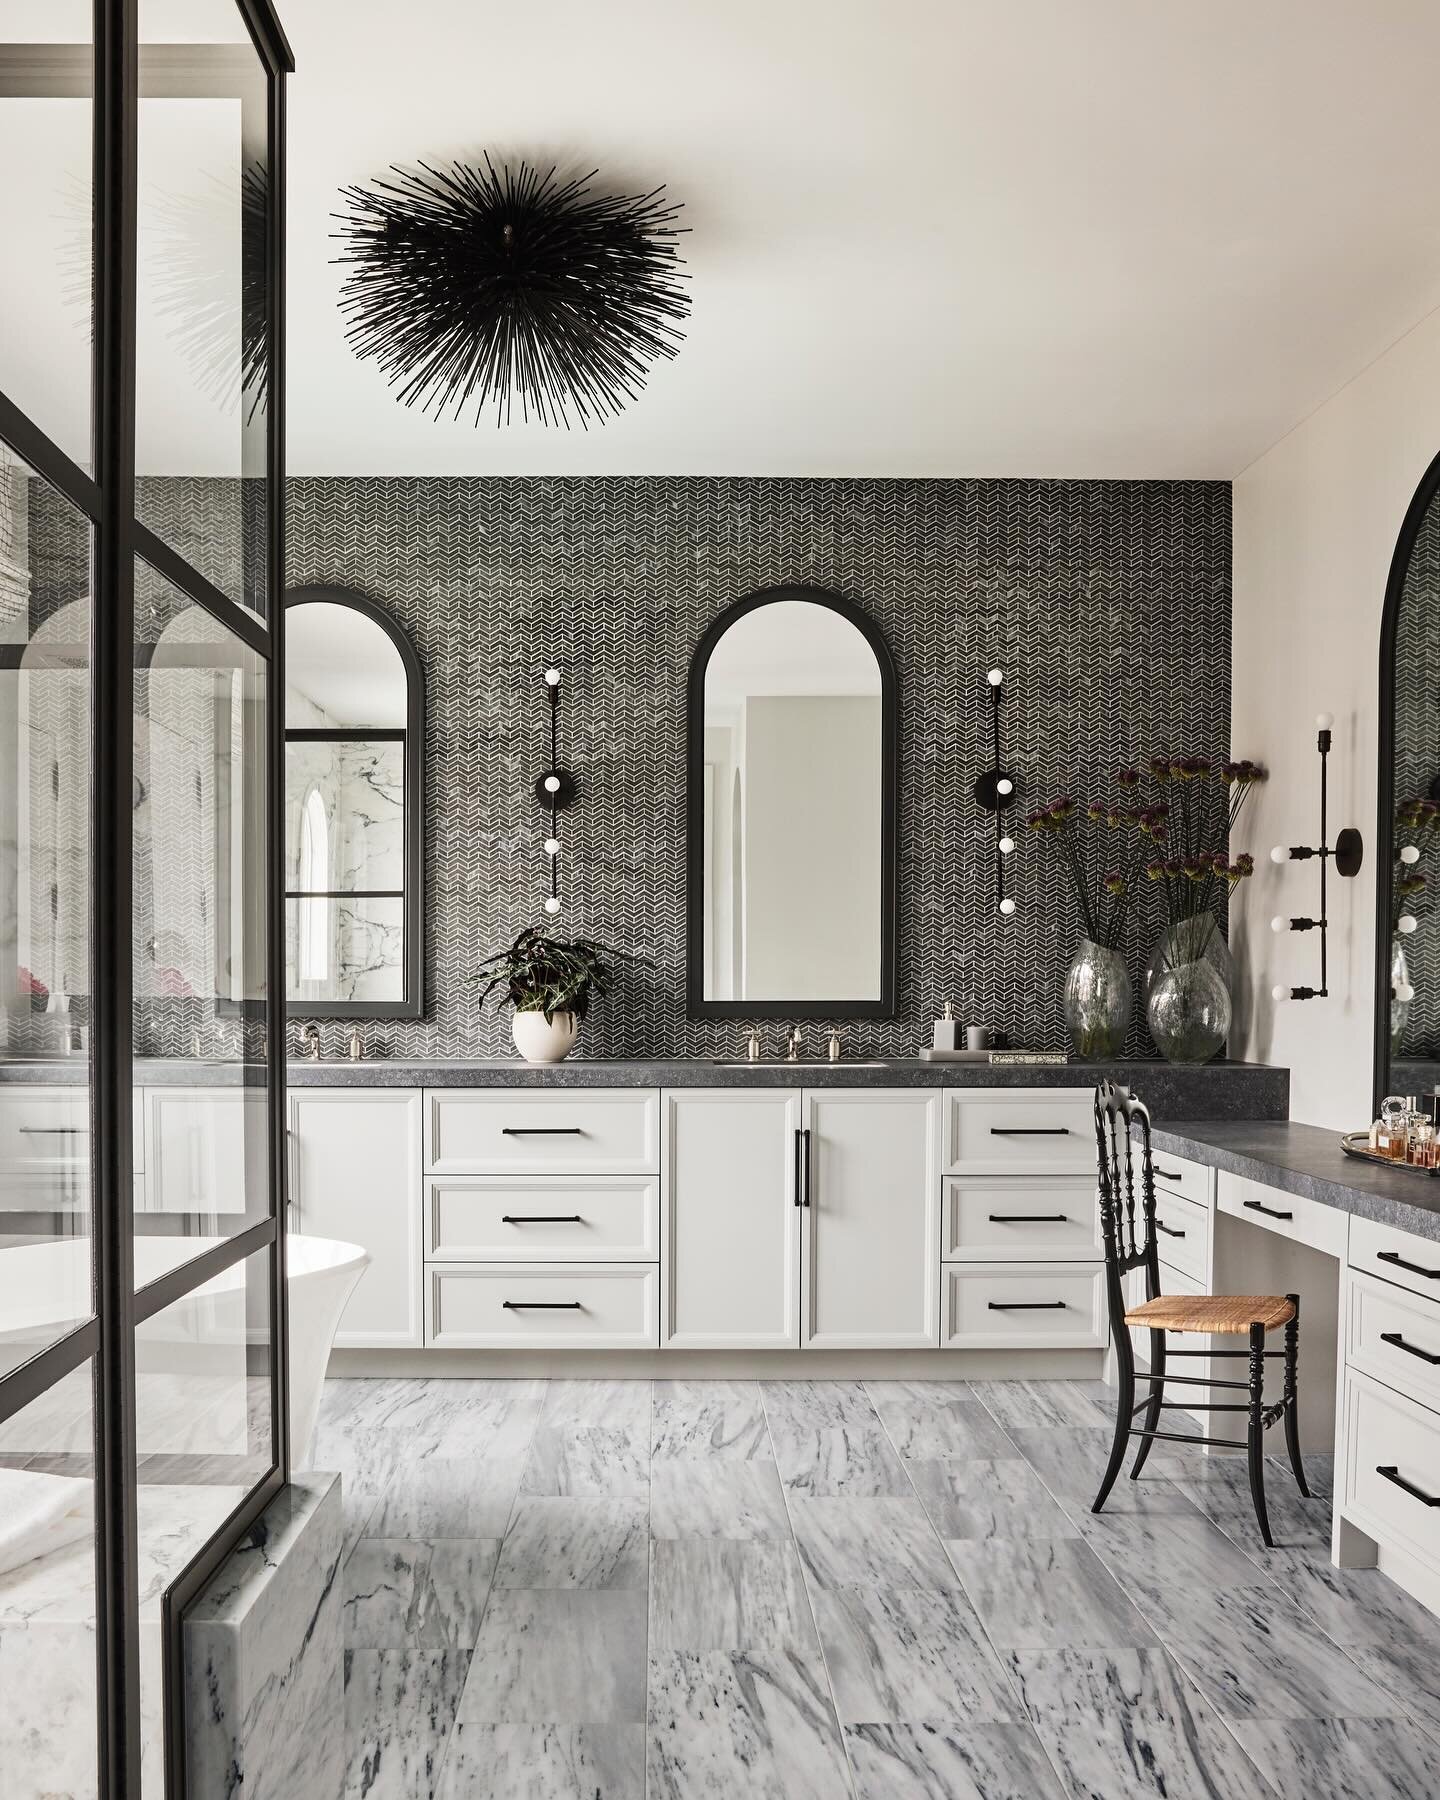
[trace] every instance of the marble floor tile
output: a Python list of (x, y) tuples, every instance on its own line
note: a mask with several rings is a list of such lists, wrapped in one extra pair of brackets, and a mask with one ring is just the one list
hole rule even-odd
[(846, 1724), (921, 1722), (926, 1720), (1019, 1721), (1025, 1717), (1003, 1668), (966, 1597), (958, 1591), (859, 1587), (816, 1591), (812, 1600), (838, 1716)]
[(852, 1788), (819, 1654), (712, 1653), (655, 1655), (650, 1659), (647, 1752), (647, 1800), (845, 1800)]
[(651, 1653), (674, 1652), (813, 1650), (816, 1646), (814, 1622), (796, 1550), (792, 1542), (736, 1542), (717, 1539), (658, 1540), (652, 1547), (649, 1600), (649, 1642)]
[[(1219, 1525), (1197, 1513), (1187, 1517), (1087, 1517), (1082, 1523), (1082, 1535), (1112, 1574), (1165, 1636), (1171, 1628), (1180, 1629), (1211, 1596), (1231, 1590), (1268, 1586), (1263, 1547), (1253, 1560)], [(1277, 1611), (1283, 1597), (1276, 1591)]]
[(1255, 1561), (1264, 1574), (1331, 1639), (1342, 1646), (1382, 1646), (1407, 1641), (1430, 1646), (1432, 1652), (1440, 1660), (1440, 1620), (1377, 1569), (1340, 1569), (1330, 1562), (1327, 1550), (1260, 1550), (1255, 1553)]
[(1426, 1800), (1440, 1792), (1440, 1745), (1408, 1721), (1331, 1719), (1284, 1722), (1260, 1721), (1239, 1724), (1233, 1728), (1240, 1743), (1267, 1776), (1280, 1800)]
[(598, 1499), (522, 1495), (517, 1501), (495, 1574), (496, 1588), (645, 1588), (647, 1580), (649, 1545), (648, 1508), (644, 1498)]
[(541, 1427), (555, 1429), (598, 1428), (637, 1434), (649, 1445), (652, 1413), (652, 1384), (645, 1380), (609, 1379), (593, 1380), (551, 1380), (538, 1423)]
[(956, 1458), (909, 1461), (904, 1469), (941, 1539), (1075, 1537), (1080, 1530), (1056, 1502), (1029, 1463), (1018, 1457), (990, 1460)]
[(343, 1800), (432, 1800), (469, 1665), (469, 1652), (391, 1648), (346, 1650), (344, 1659), (347, 1768)]
[(896, 1381), (868, 1383), (866, 1391), (899, 1455), (906, 1460), (949, 1457), (996, 1459), (1017, 1456), (1015, 1445), (973, 1393), (967, 1382)]
[(428, 1457), (392, 1468), (365, 1521), (364, 1535), (375, 1538), (429, 1540), (440, 1538), (503, 1538), (525, 1463), (523, 1457), (444, 1459)]
[(342, 1571), (344, 1644), (351, 1648), (409, 1647), (471, 1650), (477, 1637), (499, 1549), (496, 1540), (445, 1539), (428, 1542), (362, 1539), (352, 1549)]
[(1349, 1646), (1344, 1652), (1364, 1674), (1392, 1697), (1392, 1712), (1403, 1711), (1432, 1737), (1440, 1740), (1440, 1646), (1436, 1640), (1436, 1621), (1432, 1621), (1430, 1630), (1422, 1637), (1396, 1640), (1384, 1646)]
[(738, 1540), (789, 1539), (790, 1525), (779, 1476), (773, 1461), (712, 1458), (702, 1461), (657, 1456), (651, 1464), (650, 1533), (655, 1539), (722, 1538)]
[[(1243, 1544), (1251, 1543), (1262, 1556), (1268, 1553), (1259, 1532), (1250, 1491), (1247, 1466), (1241, 1458), (1215, 1456), (1195, 1459), (1185, 1474), (1172, 1476), (1176, 1486), (1202, 1511)], [(1301, 1496), (1288, 1463), (1266, 1458), (1266, 1511), (1276, 1548), (1312, 1548), (1330, 1552), (1332, 1510), (1330, 1498), (1317, 1495)]]
[(454, 1727), (445, 1757), (436, 1800), (645, 1800), (645, 1730), (642, 1724), (561, 1726), (547, 1725), (499, 1725), (463, 1721)]
[(1018, 1381), (971, 1381), (972, 1396), (981, 1402), (1004, 1430), (1041, 1427), (1113, 1427), (1118, 1402), (1116, 1390), (1097, 1380), (1056, 1380)]
[(644, 1719), (646, 1638), (646, 1595), (634, 1590), (496, 1590), (491, 1594), (457, 1716), (469, 1722), (570, 1725), (635, 1723)]
[[(1079, 1524), (1089, 1514), (1108, 1460), (1113, 1433), (1111, 1428), (1047, 1427), (1016, 1429), (1010, 1434), (1021, 1455), (1035, 1468), (1046, 1487)], [(1199, 1516), (1192, 1502), (1158, 1472), (1158, 1452), (1138, 1482), (1128, 1480), (1128, 1464), (1107, 1498), (1103, 1516), (1150, 1514)]]
[(877, 1424), (876, 1414), (862, 1384), (857, 1382), (781, 1380), (760, 1383), (763, 1404), (771, 1427), (782, 1421), (798, 1429), (819, 1429), (834, 1426), (861, 1425), (873, 1428)]
[(847, 1726), (844, 1733), (857, 1800), (1065, 1800), (1065, 1794), (1032, 1727), (1002, 1724), (976, 1725), (966, 1720)]
[(907, 1497), (912, 1491), (902, 1464), (885, 1431), (878, 1425), (835, 1425), (813, 1429), (793, 1426), (787, 1421), (773, 1423), (771, 1434), (779, 1476), (788, 1492), (815, 1496), (838, 1495)]
[(960, 1584), (919, 1500), (912, 1498), (796, 1498), (790, 1500), (791, 1521), (808, 1580), (818, 1587), (879, 1586), (955, 1587)]
[(1074, 1797), (1098, 1800), (1275, 1800), (1257, 1767), (1167, 1654), (1161, 1649), (1019, 1651), (1009, 1657), (1010, 1668), (1045, 1751)]
[(770, 1447), (759, 1383), (747, 1381), (656, 1380), (652, 1387), (652, 1442), (654, 1458), (750, 1460), (770, 1458)]
[(1154, 1632), (1092, 1550), (1081, 1539), (1013, 1540), (952, 1540), (946, 1547), (966, 1592), (994, 1645), (1005, 1650), (1033, 1650), (1077, 1646), (1110, 1649), (1146, 1648), (1159, 1643)]
[(648, 1496), (650, 1456), (648, 1429), (643, 1436), (630, 1431), (593, 1427), (550, 1427), (543, 1424), (536, 1429), (520, 1487), (524, 1494), (599, 1498), (640, 1497)]

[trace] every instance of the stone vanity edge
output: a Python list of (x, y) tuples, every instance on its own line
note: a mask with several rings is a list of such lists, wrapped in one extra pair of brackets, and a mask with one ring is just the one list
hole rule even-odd
[(1440, 1242), (1440, 1179), (1398, 1168), (1393, 1170), (1345, 1156), (1336, 1131), (1291, 1121), (1232, 1119), (1227, 1121), (1177, 1121), (1154, 1129), (1154, 1147), (1290, 1194)]
[[(1032, 1066), (936, 1063), (897, 1059), (871, 1062), (730, 1064), (693, 1059), (572, 1060), (541, 1067), (516, 1061), (291, 1060), (287, 1078), (291, 1087), (453, 1087), (522, 1089), (886, 1087), (1003, 1089), (1012, 1088), (1088, 1087), (1107, 1077), (1134, 1087), (1159, 1118), (1285, 1120), (1289, 1110), (1289, 1073), (1286, 1069), (1247, 1063), (1218, 1063), (1200, 1067), (1177, 1067), (1155, 1060)], [(262, 1085), (264, 1069), (220, 1062), (141, 1059), (135, 1064), (135, 1084), (148, 1087)], [(86, 1077), (84, 1058), (0, 1063), (0, 1083), (81, 1083)]]

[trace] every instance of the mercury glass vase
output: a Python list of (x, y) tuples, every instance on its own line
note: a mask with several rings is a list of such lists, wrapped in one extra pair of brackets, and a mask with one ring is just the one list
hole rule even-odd
[(1151, 1037), (1163, 1056), (1172, 1063), (1207, 1063), (1225, 1048), (1233, 1015), (1234, 961), (1215, 917), (1208, 912), (1172, 923), (1161, 937), (1146, 969), (1147, 1022)]
[(1064, 1012), (1072, 1043), (1078, 1056), (1087, 1060), (1111, 1060), (1121, 1055), (1130, 1023), (1132, 1008), (1132, 989), (1122, 952), (1096, 944), (1088, 938), (1082, 938), (1067, 974), (1064, 990)]

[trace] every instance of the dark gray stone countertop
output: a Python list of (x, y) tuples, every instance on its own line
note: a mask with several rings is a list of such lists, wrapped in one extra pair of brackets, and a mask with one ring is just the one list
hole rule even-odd
[[(290, 1060), (287, 1079), (293, 1087), (395, 1086), (500, 1088), (675, 1087), (765, 1088), (818, 1087), (1016, 1088), (1089, 1087), (1106, 1076), (1135, 1088), (1157, 1117), (1201, 1119), (1283, 1119), (1288, 1115), (1289, 1071), (1246, 1063), (1218, 1063), (1200, 1067), (1172, 1067), (1158, 1060), (1031, 1066), (923, 1062), (917, 1059), (749, 1064), (695, 1059), (569, 1060), (558, 1065), (537, 1066), (518, 1061)], [(135, 1065), (137, 1086), (229, 1086), (263, 1082), (263, 1070), (222, 1062), (141, 1058)], [(81, 1083), (86, 1077), (86, 1060), (78, 1058), (0, 1063), (0, 1083)]]
[(1340, 1147), (1340, 1132), (1298, 1122), (1254, 1120), (1178, 1122), (1155, 1127), (1154, 1146), (1303, 1198), (1432, 1239), (1440, 1240), (1440, 1179), (1399, 1167), (1391, 1169), (1347, 1156)]

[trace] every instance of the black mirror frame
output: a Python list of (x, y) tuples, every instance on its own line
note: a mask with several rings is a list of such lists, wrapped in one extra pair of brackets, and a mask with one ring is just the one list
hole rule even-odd
[(309, 603), (322, 602), (350, 608), (378, 625), (395, 645), (405, 672), (407, 687), (404, 784), (405, 827), (404, 831), (402, 925), (404, 936), (404, 994), (395, 1001), (285, 1001), (287, 1017), (293, 1019), (418, 1019), (424, 1017), (424, 736), (424, 689), (422, 664), (408, 637), (383, 604), (355, 590), (340, 586), (312, 585), (286, 590), (285, 611)]
[[(698, 1019), (841, 1019), (894, 1017), (897, 1006), (897, 842), (899, 743), (898, 677), (891, 651), (877, 624), (856, 604), (836, 591), (809, 585), (782, 585), (757, 591), (731, 604), (711, 623), (697, 643), (691, 659), (687, 689), (686, 858), (686, 975), (687, 1017)], [(881, 961), (879, 998), (853, 1000), (717, 1000), (705, 998), (703, 922), (704, 848), (704, 754), (705, 676), (712, 653), (729, 628), (759, 607), (782, 602), (801, 602), (822, 606), (842, 616), (862, 634), (875, 656), (881, 679)]]
[(1438, 454), (1427, 468), (1406, 511), (1392, 559), (1385, 592), (1379, 648), (1379, 692), (1375, 926), (1376, 940), (1372, 1116), (1378, 1116), (1380, 1103), (1389, 1092), (1390, 1050), (1391, 883), (1394, 875), (1396, 649), (1405, 584), (1415, 543), (1431, 506), (1440, 494), (1440, 458)]

